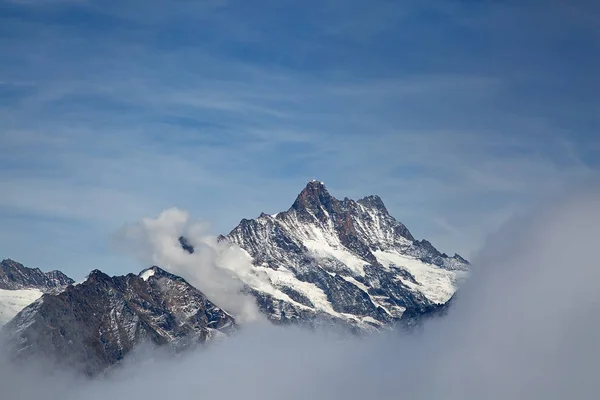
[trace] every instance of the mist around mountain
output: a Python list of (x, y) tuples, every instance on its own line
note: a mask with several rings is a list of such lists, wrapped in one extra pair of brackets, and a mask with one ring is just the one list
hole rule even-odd
[(597, 373), (599, 320), (600, 294), (597, 289), (600, 271), (593, 249), (600, 234), (600, 192), (586, 191), (539, 209), (531, 215), (521, 216), (489, 239), (486, 247), (473, 262), (473, 276), (460, 291), (445, 317), (427, 321), (421, 330), (411, 332), (387, 332), (356, 338), (338, 335), (329, 331), (309, 331), (291, 326), (279, 326), (258, 322), (211, 346), (174, 356), (141, 347), (120, 367), (101, 379), (82, 379), (39, 358), (37, 363), (15, 365), (0, 357), (0, 394), (6, 399), (101, 399), (114, 398), (147, 399), (212, 397), (228, 399), (295, 399), (318, 398), (351, 400), (369, 398), (449, 399), (584, 399), (595, 398), (600, 389)]
[(214, 338), (232, 333), (240, 326), (259, 321), (321, 330), (328, 329), (351, 335), (360, 335), (384, 329), (411, 328), (425, 319), (444, 314), (460, 281), (466, 279), (469, 263), (461, 257), (442, 254), (428, 241), (415, 239), (407, 228), (391, 216), (379, 196), (369, 196), (357, 201), (346, 199), (341, 201), (330, 195), (323, 183), (313, 180), (307, 184), (289, 210), (273, 215), (262, 214), (255, 220), (245, 219), (226, 236), (214, 237), (203, 235), (183, 211), (175, 209), (165, 211), (156, 219), (146, 219), (122, 232), (125, 248), (182, 276), (170, 273), (157, 266), (143, 270), (141, 274), (111, 277), (98, 270), (92, 271), (84, 281), (77, 284), (57, 271), (45, 274), (12, 261), (3, 262), (1, 270), (7, 285), (30, 290), (30, 298), (15, 290), (10, 292), (13, 301), (0, 302), (9, 322), (3, 328), (13, 358), (21, 361), (43, 355), (57, 364), (71, 367), (90, 376), (100, 374), (124, 362), (139, 345), (163, 346), (177, 352), (211, 342)]
[[(123, 232), (127, 251), (137, 252), (168, 269), (191, 279), (191, 285), (182, 277), (155, 266), (139, 273), (111, 277), (98, 270), (92, 271), (83, 282), (77, 283), (58, 271), (45, 273), (10, 260), (4, 260), (0, 266), (0, 281), (5, 289), (0, 294), (0, 314), (10, 357), (21, 362), (42, 355), (52, 362), (91, 376), (102, 374), (122, 364), (138, 346), (163, 347), (176, 353), (210, 343), (249, 323), (263, 321), (281, 325), (293, 324), (318, 330), (331, 329), (353, 336), (401, 326), (405, 329), (446, 311), (450, 300), (468, 271), (469, 263), (458, 255), (450, 257), (437, 251), (429, 241), (415, 239), (407, 228), (391, 216), (379, 196), (369, 196), (357, 201), (346, 199), (341, 201), (330, 195), (323, 183), (315, 180), (308, 183), (288, 210), (274, 215), (261, 214), (256, 220), (245, 219), (226, 236), (213, 237), (204, 235), (188, 219), (186, 214), (176, 209), (166, 211), (155, 220), (147, 219)], [(141, 249), (135, 239), (144, 241)]]

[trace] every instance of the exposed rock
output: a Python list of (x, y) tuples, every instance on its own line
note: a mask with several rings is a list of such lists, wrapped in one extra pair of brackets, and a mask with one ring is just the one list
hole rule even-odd
[(10, 290), (27, 289), (35, 288), (44, 291), (49, 291), (54, 289), (61, 288), (75, 282), (60, 271), (53, 271), (45, 273), (37, 268), (28, 268), (19, 263), (9, 259), (6, 259), (0, 262), (0, 289)]
[(381, 198), (377, 196), (369, 196), (357, 201), (346, 198), (342, 202), (331, 195), (322, 182), (310, 181), (298, 196), (289, 210), (272, 215), (262, 213), (257, 219), (243, 219), (238, 226), (227, 235), (219, 237), (220, 242), (229, 242), (245, 250), (254, 266), (256, 274), (266, 274), (273, 286), (269, 288), (251, 287), (252, 279), (248, 279), (249, 292), (255, 296), (262, 311), (274, 322), (306, 321), (326, 315), (329, 320), (341, 321), (360, 327), (388, 324), (405, 316), (426, 313), (449, 300), (466, 274), (468, 262), (458, 255), (451, 257), (441, 253), (427, 240), (416, 241), (408, 229), (390, 215)]
[(98, 270), (92, 271), (84, 283), (69, 286), (60, 294), (45, 294), (38, 300), (24, 309), (3, 328), (12, 347), (12, 354), (19, 358), (43, 354), (58, 363), (67, 365), (91, 375), (99, 372), (111, 365), (118, 363), (137, 345), (144, 342), (159, 346), (168, 345), (177, 351), (190, 346), (203, 343), (221, 333), (226, 334), (235, 329), (234, 319), (212, 303), (199, 291), (190, 285), (182, 278), (168, 273), (157, 267), (152, 267), (138, 276), (133, 274), (111, 277)]

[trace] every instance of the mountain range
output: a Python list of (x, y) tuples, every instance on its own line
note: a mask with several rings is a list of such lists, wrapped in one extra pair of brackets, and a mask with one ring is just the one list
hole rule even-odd
[[(221, 245), (240, 248), (252, 268), (247, 274), (238, 277), (243, 291), (254, 298), (259, 309), (270, 321), (277, 324), (338, 325), (348, 327), (356, 332), (374, 330), (419, 318), (444, 309), (468, 273), (469, 263), (459, 255), (449, 256), (440, 252), (428, 241), (415, 239), (406, 226), (392, 218), (379, 196), (369, 196), (359, 200), (335, 199), (320, 181), (310, 181), (288, 210), (272, 215), (262, 214), (255, 219), (244, 219), (228, 234), (218, 238)], [(13, 355), (20, 358), (43, 354), (63, 363), (77, 365), (80, 370), (92, 375), (120, 362), (137, 344), (144, 343), (170, 347), (175, 351), (201, 344), (239, 329), (234, 317), (182, 278), (155, 266), (136, 274), (111, 277), (97, 270), (92, 271), (84, 282), (78, 284), (58, 271), (45, 273), (6, 259), (0, 265), (0, 313), (3, 323), (10, 319), (2, 329)], [(180, 236), (181, 251), (192, 253), (196, 250), (188, 238)]]

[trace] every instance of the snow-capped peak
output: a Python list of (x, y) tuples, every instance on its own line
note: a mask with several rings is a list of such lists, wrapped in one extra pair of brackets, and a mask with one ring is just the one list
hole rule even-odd
[(358, 325), (384, 324), (398, 318), (408, 309), (413, 315), (443, 304), (450, 299), (464, 275), (468, 264), (461, 256), (450, 257), (440, 253), (427, 241), (416, 241), (405, 226), (391, 217), (379, 196), (369, 196), (357, 201), (346, 199), (341, 201), (332, 196), (320, 181), (311, 181), (306, 185), (289, 210), (277, 214), (277, 218), (264, 214), (255, 220), (245, 219), (227, 236), (227, 240), (236, 244), (246, 251), (253, 263), (256, 273), (268, 276), (271, 287), (253, 287), (251, 281), (246, 282), (251, 293), (257, 297), (260, 307), (274, 320), (309, 319), (319, 317), (346, 321)]

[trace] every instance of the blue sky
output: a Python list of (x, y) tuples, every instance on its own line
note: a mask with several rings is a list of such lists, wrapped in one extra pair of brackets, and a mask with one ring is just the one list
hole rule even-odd
[(111, 249), (111, 237), (121, 226), (175, 205), (188, 210), (193, 217), (210, 221), (214, 233), (227, 233), (241, 218), (287, 209), (309, 179), (323, 180), (334, 195), (342, 198), (380, 194), (391, 213), (418, 236), (427, 238), (443, 251), (472, 256), (491, 233), (515, 212), (568, 185), (597, 175), (600, 157), (600, 5), (593, 1), (455, 1), (285, 1), (186, 1), (0, 0), (0, 258), (12, 258), (43, 269), (59, 268), (79, 279), (95, 267), (113, 274), (139, 270), (137, 262)]

